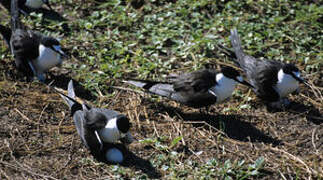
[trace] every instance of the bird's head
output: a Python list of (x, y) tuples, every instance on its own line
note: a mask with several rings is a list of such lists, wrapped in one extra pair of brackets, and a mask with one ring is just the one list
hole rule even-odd
[(221, 69), (221, 71), (224, 76), (237, 82), (243, 84), (252, 88), (253, 88), (253, 86), (243, 79), (239, 72), (240, 71), (238, 71), (232, 67), (227, 66), (223, 66)]
[(42, 37), (41, 41), (39, 42), (47, 48), (49, 48), (53, 50), (55, 52), (59, 54), (64, 57), (68, 57), (62, 50), (60, 44), (58, 40), (52, 37)]
[(293, 64), (285, 64), (282, 69), (285, 74), (289, 75), (299, 82), (301, 83), (305, 83), (305, 80), (302, 78), (301, 78), (299, 69)]

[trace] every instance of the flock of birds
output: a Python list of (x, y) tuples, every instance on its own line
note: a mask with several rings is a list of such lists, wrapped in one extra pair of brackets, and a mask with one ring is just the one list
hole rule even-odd
[[(243, 70), (247, 80), (244, 80), (240, 74), (235, 68), (227, 66), (223, 66), (219, 72), (211, 68), (207, 68), (192, 72), (178, 75), (170, 75), (165, 82), (159, 82), (147, 80), (129, 79), (123, 82), (142, 88), (147, 92), (165, 97), (191, 107), (196, 108), (208, 107), (211, 105), (223, 102), (231, 96), (237, 84), (240, 83), (249, 87), (253, 90), (260, 99), (269, 106), (275, 108), (282, 108), (291, 104), (287, 98), (288, 94), (299, 91), (299, 83), (303, 83), (307, 85), (306, 81), (301, 77), (299, 69), (293, 64), (288, 64), (278, 61), (262, 59), (261, 60), (244, 53), (239, 36), (236, 29), (232, 29), (230, 37), (231, 43), (233, 50), (223, 47), (230, 57), (234, 57), (234, 61), (237, 66)], [(90, 151), (93, 156), (101, 161), (113, 163), (121, 163), (124, 159), (124, 153), (114, 144), (120, 141), (124, 144), (129, 144), (135, 140), (129, 132), (131, 125), (129, 120), (126, 116), (115, 111), (103, 108), (96, 108), (84, 103), (79, 103), (76, 99), (72, 79), (68, 85), (67, 95), (58, 91), (61, 96), (69, 107), (78, 133), (83, 143)], [(24, 13), (24, 8), (38, 8), (45, 4), (50, 8), (47, 0), (11, 0), (10, 8), (11, 18), (11, 28), (0, 25), (0, 32), (7, 43), (14, 57), (17, 70), (25, 76), (28, 81), (37, 77), (39, 81), (44, 82), (46, 77), (45, 73), (50, 69), (61, 64), (63, 57), (69, 58), (61, 49), (59, 41), (55, 37), (46, 36), (38, 32), (30, 30), (23, 26), (19, 19), (20, 13)]]

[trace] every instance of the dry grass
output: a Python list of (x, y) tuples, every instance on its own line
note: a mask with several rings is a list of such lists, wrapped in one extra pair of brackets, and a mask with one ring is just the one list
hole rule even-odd
[[(117, 110), (127, 115), (133, 124), (132, 131), (137, 140), (152, 138), (162, 139), (163, 144), (170, 145), (174, 138), (181, 136), (181, 141), (174, 146), (170, 146), (164, 151), (153, 145), (137, 142), (130, 145), (129, 149), (132, 153), (127, 157), (131, 163), (124, 164), (126, 173), (122, 175), (123, 179), (146, 174), (152, 178), (165, 176), (170, 172), (156, 168), (146, 160), (153, 162), (159, 154), (167, 154), (171, 151), (177, 151), (180, 155), (174, 160), (179, 169), (184, 168), (183, 164), (189, 160), (204, 163), (210, 159), (215, 158), (224, 161), (228, 159), (237, 161), (242, 159), (251, 163), (261, 156), (265, 158), (265, 165), (263, 169), (264, 179), (278, 178), (285, 179), (292, 179), (296, 177), (303, 179), (309, 179), (322, 178), (323, 157), (322, 153), (323, 133), (321, 110), (322, 112), (321, 88), (312, 84), (313, 89), (317, 89), (316, 93), (303, 87), (301, 95), (290, 97), (294, 102), (292, 108), (282, 112), (270, 113), (256, 99), (250, 92), (252, 108), (246, 109), (235, 109), (223, 114), (219, 112), (225, 108), (231, 108), (238, 107), (244, 99), (236, 95), (227, 103), (212, 107), (209, 116), (196, 110), (181, 106), (174, 102), (163, 99), (151, 99), (149, 95), (141, 94), (126, 90), (116, 90), (113, 96), (108, 98), (103, 94), (96, 100), (100, 106)], [(2, 141), (0, 149), (0, 173), (2, 178), (10, 179), (14, 178), (23, 179), (29, 178), (36, 179), (80, 179), (117, 178), (111, 166), (96, 162), (82, 145), (74, 127), (67, 107), (56, 93), (44, 85), (39, 83), (16, 82), (7, 77), (2, 77), (0, 84), (1, 104), (0, 108), (1, 116), (0, 136)], [(247, 92), (246, 88), (239, 91)], [(77, 94), (82, 91), (77, 89)]]
[[(289, 97), (293, 102), (292, 107), (281, 112), (269, 112), (250, 90), (240, 87), (228, 103), (212, 106), (209, 114), (180, 105), (175, 102), (141, 93), (126, 86), (118, 81), (108, 90), (96, 86), (96, 92), (91, 92), (85, 89), (76, 81), (76, 93), (81, 99), (100, 107), (110, 108), (126, 114), (130, 119), (133, 125), (131, 130), (134, 136), (138, 140), (128, 147), (129, 151), (124, 164), (117, 166), (100, 163), (94, 159), (80, 141), (67, 107), (63, 102), (58, 94), (43, 84), (35, 82), (27, 83), (20, 80), (12, 65), (12, 57), (0, 55), (5, 58), (0, 63), (0, 179), (129, 179), (133, 178), (142, 179), (146, 178), (177, 179), (202, 179), (206, 173), (205, 168), (211, 159), (216, 159), (219, 165), (210, 168), (221, 168), (226, 160), (230, 160), (234, 165), (243, 160), (248, 164), (252, 164), (260, 157), (264, 157), (265, 163), (259, 175), (249, 179), (323, 179), (323, 172), (323, 119), (322, 115), (323, 103), (323, 69), (319, 69), (314, 73), (306, 75), (306, 79), (310, 79), (311, 90), (302, 85), (301, 94)], [(65, 90), (69, 79), (83, 80), (92, 75), (89, 71), (96, 71), (97, 66), (86, 69), (84, 74), (77, 74), (74, 70), (87, 61), (86, 57), (100, 51), (91, 46), (92, 38), (99, 35), (88, 30), (88, 36), (81, 37), (83, 32), (77, 30), (74, 37), (67, 36), (69, 44), (64, 46), (72, 52), (72, 59), (64, 63), (65, 68), (52, 72), (50, 79), (55, 81), (52, 85)], [(61, 13), (65, 12), (70, 15), (69, 19), (80, 20), (89, 16), (89, 8), (99, 1), (86, 1), (78, 2), (79, 7), (66, 0), (67, 7), (60, 5), (55, 8)], [(187, 71), (191, 64), (183, 66), (188, 60), (180, 59), (177, 71)], [(9, 17), (0, 5), (1, 22), (5, 22)], [(199, 62), (199, 59), (192, 52), (190, 62)], [(171, 144), (177, 137), (182, 137), (178, 143)], [(80, 57), (82, 51), (88, 52), (87, 56)], [(105, 38), (97, 46), (106, 45)], [(103, 33), (111, 29), (102, 26)], [(78, 28), (77, 23), (71, 24), (71, 28)], [(222, 179), (224, 177), (219, 175), (212, 178)], [(238, 108), (248, 103), (250, 107)], [(144, 140), (150, 140), (158, 142), (148, 143)], [(0, 48), (4, 47), (4, 43), (0, 41)], [(76, 10), (81, 13), (76, 14), (71, 10)], [(177, 156), (171, 155), (177, 151)], [(163, 4), (159, 5), (162, 11)], [(145, 11), (139, 8), (138, 12)], [(226, 62), (218, 61), (218, 64)], [(137, 63), (134, 67), (140, 67)], [(125, 70), (131, 67), (125, 66)], [(247, 171), (245, 165), (243, 171)], [(89, 74), (85, 77), (78, 77)], [(95, 93), (99, 96), (91, 95)]]

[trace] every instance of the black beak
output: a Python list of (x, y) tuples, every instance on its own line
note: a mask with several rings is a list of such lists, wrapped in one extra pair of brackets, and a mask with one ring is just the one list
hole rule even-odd
[(292, 72), (292, 77), (296, 79), (299, 83), (303, 83), (304, 84), (308, 87), (310, 87), (310, 86), (307, 82), (307, 81), (300, 77), (298, 77), (293, 73)]
[(308, 87), (310, 87), (310, 86), (307, 81), (302, 78), (298, 77), (295, 76), (294, 78), (299, 82), (304, 84)]
[(65, 58), (69, 58), (70, 57), (63, 52), (64, 51), (59, 51), (58, 53), (63, 57)]
[(293, 74), (292, 76), (299, 82), (301, 83), (305, 83), (305, 80), (302, 78), (298, 77)]
[(253, 88), (255, 87), (250, 84), (251, 83), (246, 82), (248, 81), (242, 80), (243, 81), (235, 80), (241, 84), (245, 85), (251, 88)]
[(61, 49), (58, 50), (52, 47), (51, 49), (62, 56), (62, 57), (66, 58), (70, 57), (64, 53)]

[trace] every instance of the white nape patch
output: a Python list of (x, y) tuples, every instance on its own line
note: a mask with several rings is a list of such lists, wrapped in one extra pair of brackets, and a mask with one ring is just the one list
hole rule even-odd
[(118, 130), (117, 125), (117, 117), (114, 118), (109, 120), (105, 127), (105, 128), (98, 130), (98, 132), (102, 140), (102, 141), (110, 143), (114, 143), (118, 141), (121, 137), (121, 135), (122, 133)]
[(62, 63), (62, 60), (60, 54), (59, 54), (50, 48), (47, 47), (41, 44), (40, 43), (39, 50), (39, 56), (35, 61), (34, 59), (34, 63), (37, 73), (41, 73), (45, 72), (54, 67)]
[[(280, 97), (284, 97), (298, 89), (299, 85), (299, 83), (295, 78), (288, 74), (284, 73), (282, 69), (280, 69), (280, 71), (278, 73), (278, 79), (277, 83), (275, 87), (280, 96)], [(295, 72), (295, 75), (298, 77), (300, 77), (300, 73), (299, 72)]]
[(217, 85), (213, 87), (210, 89), (213, 93), (212, 94), (216, 95), (217, 99), (217, 102), (215, 103), (219, 103), (225, 100), (232, 95), (232, 93), (234, 90), (237, 83), (235, 80), (225, 77), (222, 73), (218, 73), (216, 76)]
[(108, 161), (112, 163), (121, 163), (123, 160), (123, 155), (121, 151), (119, 149), (115, 148), (112, 148), (108, 150), (107, 151), (105, 155), (107, 160)]
[(43, 4), (44, 4), (42, 0), (26, 0), (25, 6), (26, 5), (28, 7), (36, 9), (40, 8)]

